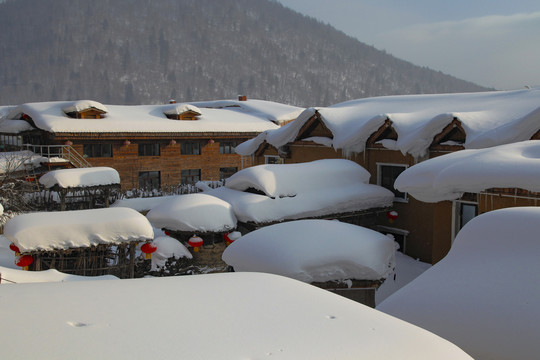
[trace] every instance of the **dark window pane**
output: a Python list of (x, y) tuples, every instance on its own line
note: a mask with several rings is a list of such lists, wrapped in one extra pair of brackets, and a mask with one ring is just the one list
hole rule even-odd
[(391, 191), (395, 194), (395, 197), (405, 199), (405, 193), (399, 191), (394, 188), (394, 183), (396, 179), (407, 167), (404, 166), (380, 165), (380, 186), (381, 186)]

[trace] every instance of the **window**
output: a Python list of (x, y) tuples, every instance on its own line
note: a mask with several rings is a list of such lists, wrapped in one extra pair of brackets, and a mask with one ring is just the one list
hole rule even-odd
[(181, 154), (184, 155), (199, 155), (201, 154), (200, 149), (200, 143), (198, 142), (182, 142), (181, 145)]
[(236, 167), (227, 167), (225, 168), (220, 168), (220, 180), (224, 180), (224, 179), (228, 178), (238, 171), (238, 168)]
[(112, 157), (112, 145), (110, 144), (84, 144), (83, 147), (83, 151), (84, 157)]
[(146, 171), (142, 172), (139, 172), (139, 188), (142, 189), (147, 189), (151, 190), (160, 188), (161, 181), (160, 180), (160, 171)]
[(283, 164), (283, 160), (281, 157), (277, 156), (269, 155), (265, 155), (265, 164)]
[(227, 141), (223, 142), (220, 142), (219, 146), (219, 150), (220, 154), (235, 154), (235, 147), (237, 146), (237, 142), (233, 141)]
[(406, 201), (407, 199), (406, 193), (400, 192), (394, 188), (394, 183), (396, 179), (407, 167), (406, 165), (392, 164), (377, 164), (378, 168), (378, 179), (377, 184), (393, 192), (396, 200), (401, 200)]
[(190, 169), (186, 170), (181, 170), (181, 183), (184, 184), (194, 184), (199, 181), (200, 181), (201, 177), (201, 170), (199, 169)]
[(471, 220), (478, 215), (478, 203), (474, 202), (464, 201), (458, 201), (453, 202), (454, 213), (453, 216), (453, 226), (452, 241), (462, 228)]
[(140, 143), (142, 144), (138, 144), (138, 155), (141, 156), (160, 156), (160, 144), (158, 143), (153, 144), (151, 143)]

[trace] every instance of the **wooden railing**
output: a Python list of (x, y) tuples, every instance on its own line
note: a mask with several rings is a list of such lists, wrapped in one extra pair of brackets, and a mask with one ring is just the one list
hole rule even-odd
[(65, 160), (71, 163), (74, 167), (81, 168), (92, 167), (92, 165), (78, 152), (70, 145), (36, 145), (26, 144), (22, 147), (38, 155), (51, 159), (57, 158)]

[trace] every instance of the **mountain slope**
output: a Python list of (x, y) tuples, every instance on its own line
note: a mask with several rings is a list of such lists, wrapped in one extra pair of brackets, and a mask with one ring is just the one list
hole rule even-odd
[(0, 5), (0, 105), (36, 101), (88, 98), (106, 103), (131, 104), (164, 102), (171, 98), (181, 101), (233, 98), (238, 94), (302, 106), (327, 105), (351, 99), (378, 95), (478, 91), (484, 88), (395, 58), (349, 37), (329, 26), (294, 12), (271, 0), (56, 0), (8, 0)]

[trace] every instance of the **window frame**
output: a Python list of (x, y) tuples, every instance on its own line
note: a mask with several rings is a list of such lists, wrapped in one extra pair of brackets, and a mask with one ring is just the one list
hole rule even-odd
[[(284, 162), (283, 158), (277, 155), (264, 155), (265, 160), (265, 164), (283, 164)], [(274, 159), (276, 161), (270, 161), (270, 159)]]
[[(201, 155), (202, 151), (201, 150), (201, 142), (199, 141), (182, 141), (181, 144), (181, 155)], [(196, 153), (195, 151), (196, 148)]]
[[(112, 144), (104, 143), (86, 143), (88, 144), (83, 144), (83, 157), (86, 158), (112, 158), (113, 156), (113, 149)], [(109, 149), (108, 155), (103, 155), (104, 153), (107, 154), (107, 152), (104, 152), (103, 149), (104, 147), (108, 147)], [(92, 149), (89, 153), (88, 149)], [(99, 151), (95, 151), (97, 150), (99, 146)]]
[[(139, 171), (138, 176), (138, 183), (139, 189), (145, 189), (149, 190), (160, 189), (161, 187), (161, 171), (157, 170), (150, 170), (148, 171)], [(142, 186), (141, 180), (143, 180), (143, 174), (147, 174), (148, 175), (146, 178), (144, 186)], [(153, 186), (149, 186), (146, 184), (150, 184), (154, 182), (157, 177), (157, 188)], [(150, 175), (154, 173), (158, 175), (156, 176), (152, 176)]]
[[(220, 168), (220, 181), (222, 181), (227, 178), (228, 178), (238, 171), (238, 167), (222, 167), (224, 168)], [(224, 176), (227, 174), (232, 174), (230, 175)]]
[[(394, 188), (393, 184), (395, 183), (395, 179), (404, 171), (410, 166), (406, 164), (392, 163), (377, 163), (377, 185), (381, 186), (393, 192), (394, 194), (394, 202), (401, 202), (408, 203), (408, 193), (399, 191)], [(392, 167), (396, 168), (398, 167), (403, 169), (400, 173), (393, 178), (393, 182), (390, 188), (385, 185), (383, 179), (383, 167)]]
[(219, 153), (222, 154), (236, 154), (235, 149), (235, 148), (238, 144), (238, 142), (236, 141), (220, 141), (219, 146)]
[(139, 143), (138, 146), (138, 156), (161, 156), (161, 147), (159, 143)]
[(182, 185), (194, 185), (196, 182), (201, 181), (202, 177), (201, 176), (201, 169), (182, 169), (181, 172), (181, 177), (180, 181)]

